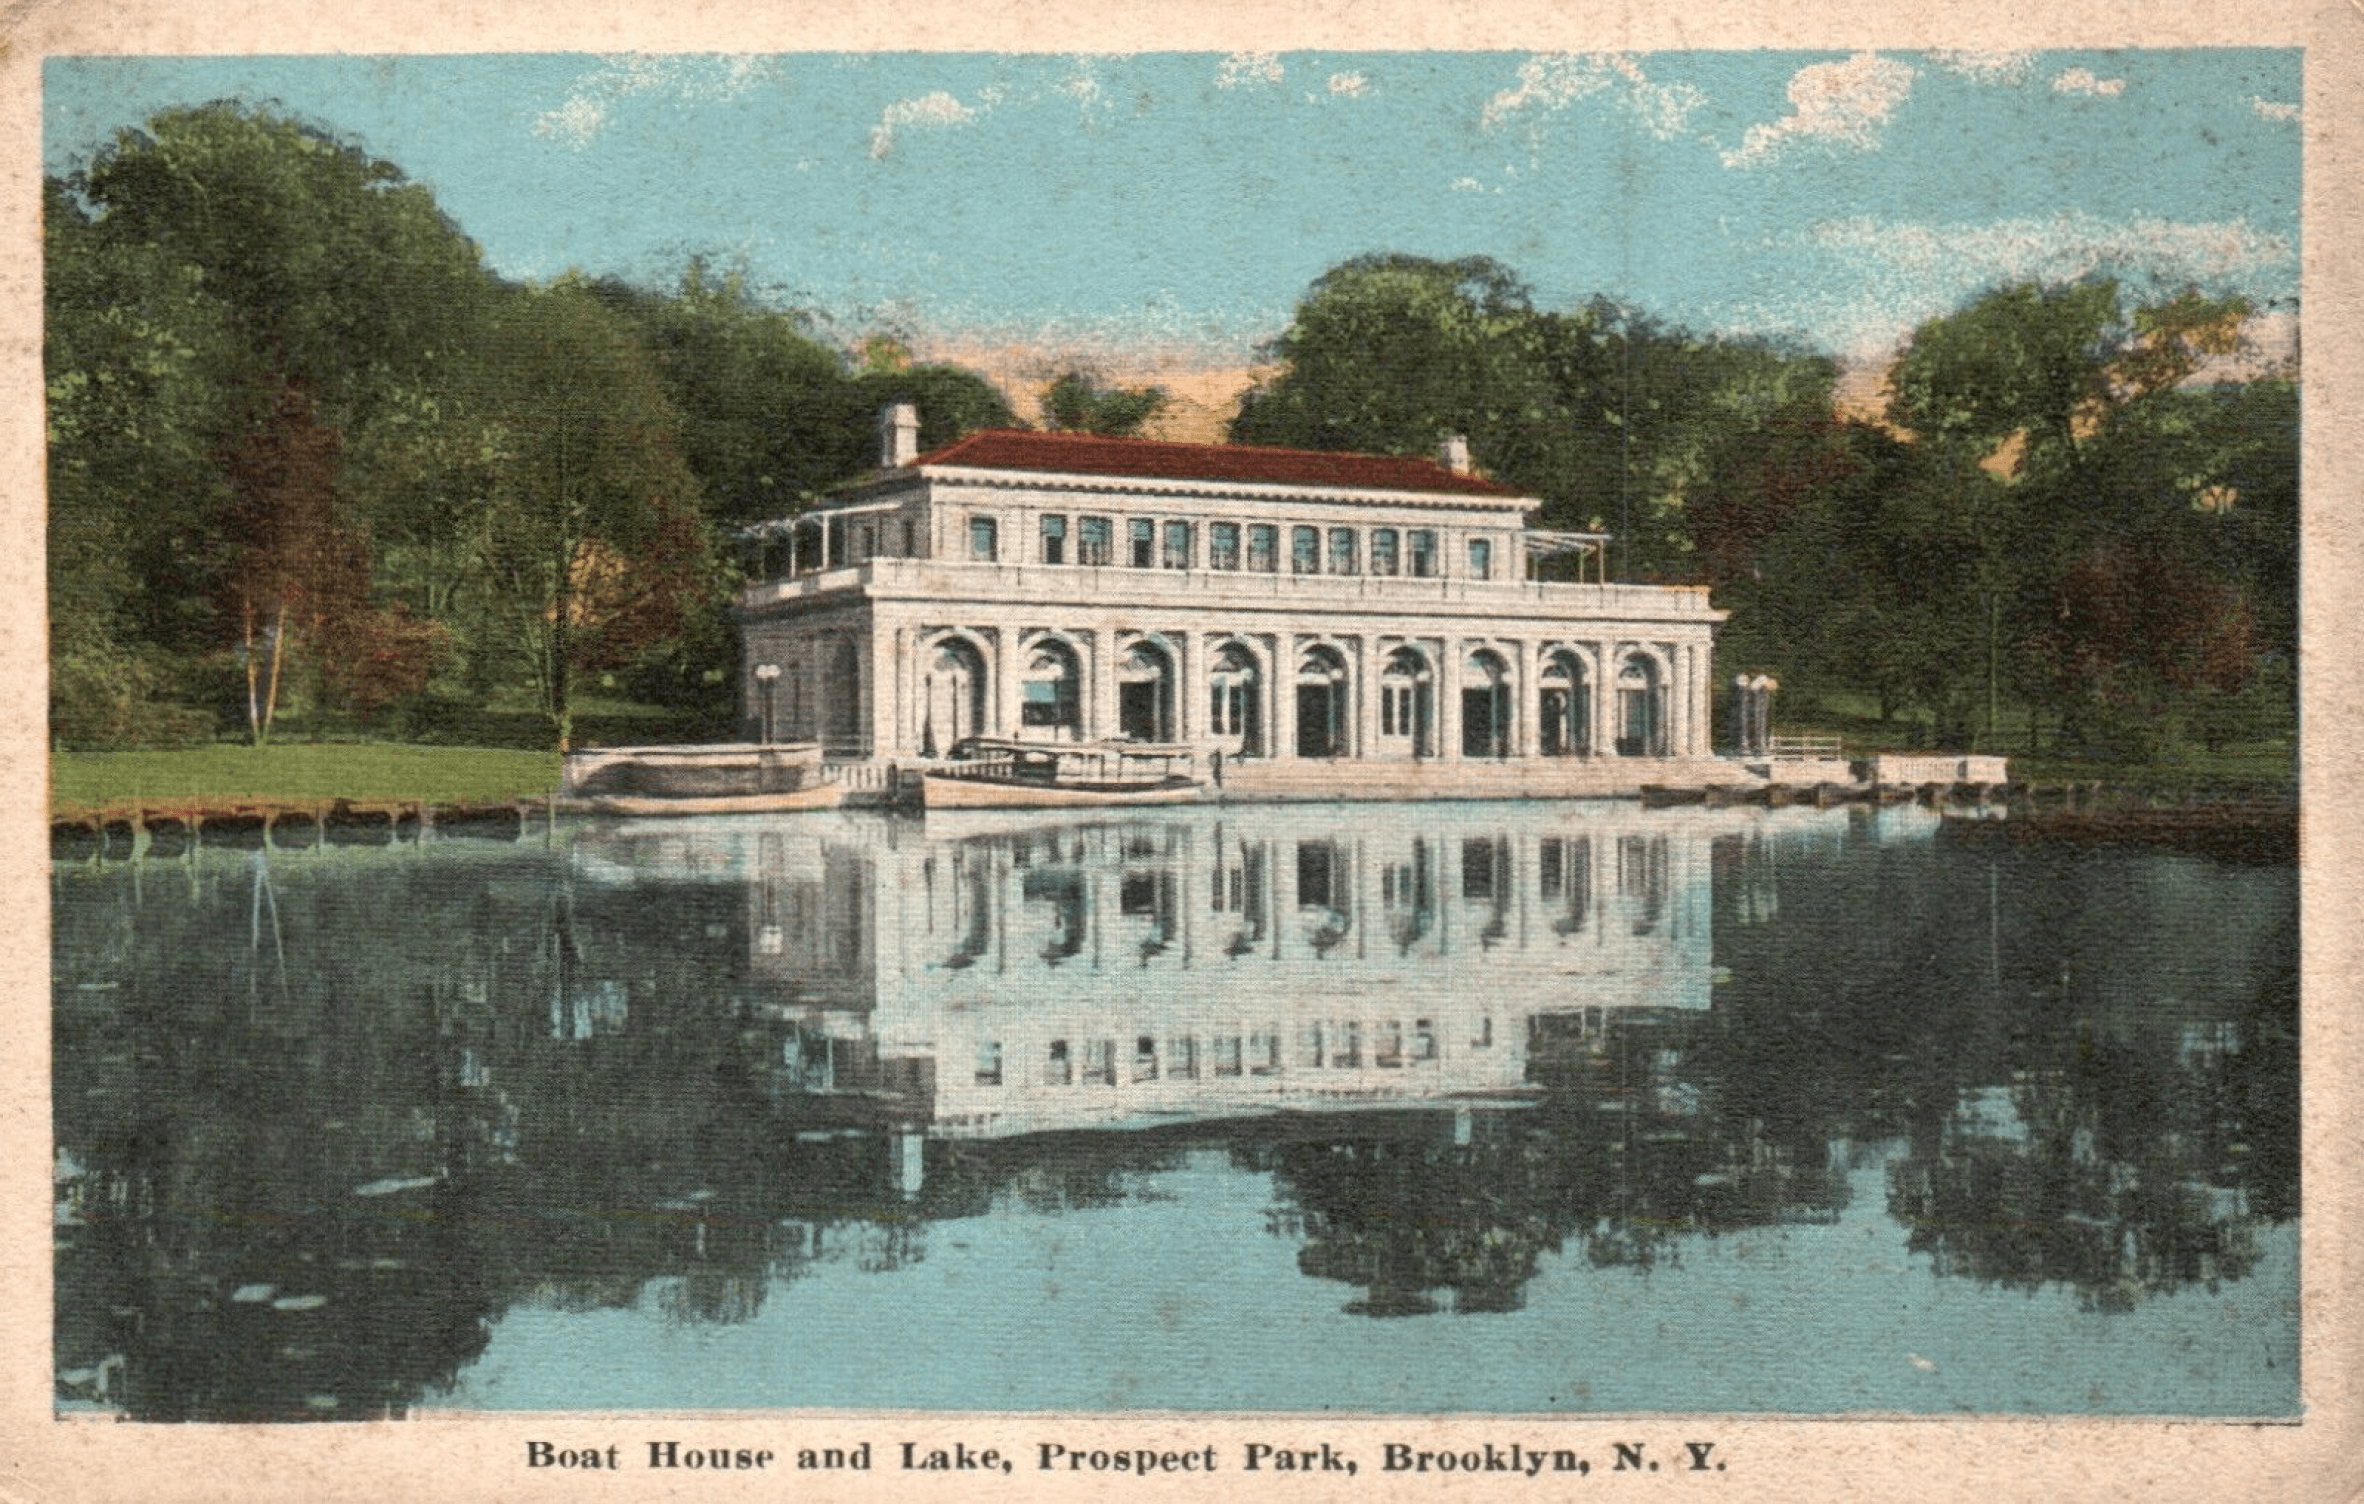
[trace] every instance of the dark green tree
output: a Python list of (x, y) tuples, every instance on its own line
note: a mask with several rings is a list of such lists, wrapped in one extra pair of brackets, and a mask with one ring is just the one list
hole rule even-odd
[(1130, 388), (1105, 385), (1089, 372), (1071, 368), (1054, 379), (1043, 391), (1043, 411), (1048, 425), (1055, 430), (1115, 437), (1139, 437), (1142, 428), (1170, 405), (1170, 394), (1161, 386)]

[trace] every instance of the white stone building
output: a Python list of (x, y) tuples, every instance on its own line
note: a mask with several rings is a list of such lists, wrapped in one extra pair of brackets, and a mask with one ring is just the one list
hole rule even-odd
[[(1526, 525), (1537, 500), (1473, 474), (1457, 439), (1434, 460), (989, 430), (919, 456), (916, 411), (903, 405), (882, 416), (882, 467), (822, 510), (752, 530), (767, 540), (765, 576), (741, 598), (748, 722), (755, 740), (821, 742), (834, 757), (933, 758), (964, 738), (1175, 746), (1273, 768), (1299, 762), (1574, 765), (1709, 757), (1713, 635), (1722, 618), (1703, 589), (1606, 583), (1600, 535), (1537, 532)], [(1592, 580), (1539, 581), (1536, 560), (1574, 553)]]

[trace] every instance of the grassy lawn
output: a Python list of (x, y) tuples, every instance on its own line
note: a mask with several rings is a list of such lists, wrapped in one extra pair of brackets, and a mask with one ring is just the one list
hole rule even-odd
[(307, 800), (332, 798), (424, 800), (439, 805), (543, 796), (557, 784), (560, 763), (553, 752), (359, 743), (280, 744), (261, 749), (231, 744), (185, 749), (101, 753), (63, 752), (52, 755), (52, 803), (89, 805), (143, 798), (206, 796)]

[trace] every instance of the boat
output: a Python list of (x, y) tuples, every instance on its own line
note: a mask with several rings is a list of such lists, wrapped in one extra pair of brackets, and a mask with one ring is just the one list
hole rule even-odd
[(758, 814), (839, 808), (845, 803), (849, 789), (840, 783), (819, 783), (791, 790), (767, 793), (704, 795), (622, 794), (598, 795), (576, 801), (583, 810), (595, 815), (621, 817), (654, 817), (719, 814)]
[(928, 768), (923, 779), (923, 806), (928, 809), (991, 809), (1086, 808), (1167, 805), (1197, 802), (1206, 793), (1206, 784), (1187, 770), (1194, 757), (1185, 747), (1102, 745), (1048, 746), (971, 738), (955, 746), (950, 763)]

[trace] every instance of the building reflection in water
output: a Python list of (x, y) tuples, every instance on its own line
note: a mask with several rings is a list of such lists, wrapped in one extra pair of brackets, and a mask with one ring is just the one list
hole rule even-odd
[(990, 1137), (1371, 1106), (1530, 1098), (1529, 1035), (1548, 1017), (1556, 1036), (1588, 1037), (1625, 1009), (1706, 1010), (1711, 1000), (1708, 827), (1656, 812), (1597, 813), (1512, 827), (1484, 807), (1419, 806), (1417, 816), (1341, 831), (1334, 813), (1274, 808), (1066, 823), (1009, 819), (954, 840), (887, 824), (714, 832), (603, 830), (576, 843), (583, 876), (651, 873), (700, 842), (699, 868), (743, 875), (749, 908), (749, 975), (764, 986), (764, 1015), (785, 1025), (780, 1068), (795, 1090), (899, 1090), (915, 1128), (934, 1138)]
[(1122, 1215), (1154, 1177), (1213, 1153), (1352, 1317), (1517, 1312), (1548, 1259), (1646, 1269), (1721, 1231), (1831, 1223), (1885, 1179), (1885, 1211), (1934, 1273), (2014, 1288), (2067, 1287), (2096, 1312), (2252, 1273), (2263, 1227), (2297, 1214), (2295, 910), (2291, 876), (2139, 854), (2059, 863), (1951, 848), (1917, 811), (1646, 810), (1598, 805), (1209, 809), (1096, 820), (811, 818), (588, 827), (559, 849), (449, 845), (412, 852), (218, 854), (145, 872), (61, 872), (55, 902), (60, 1396), (159, 1417), (246, 1419), (391, 1413), (454, 1382), (506, 1311), (655, 1308), (678, 1322), (750, 1322), (792, 1282), (837, 1265), (889, 1276), (928, 1259), (930, 1228), (997, 1210)]

